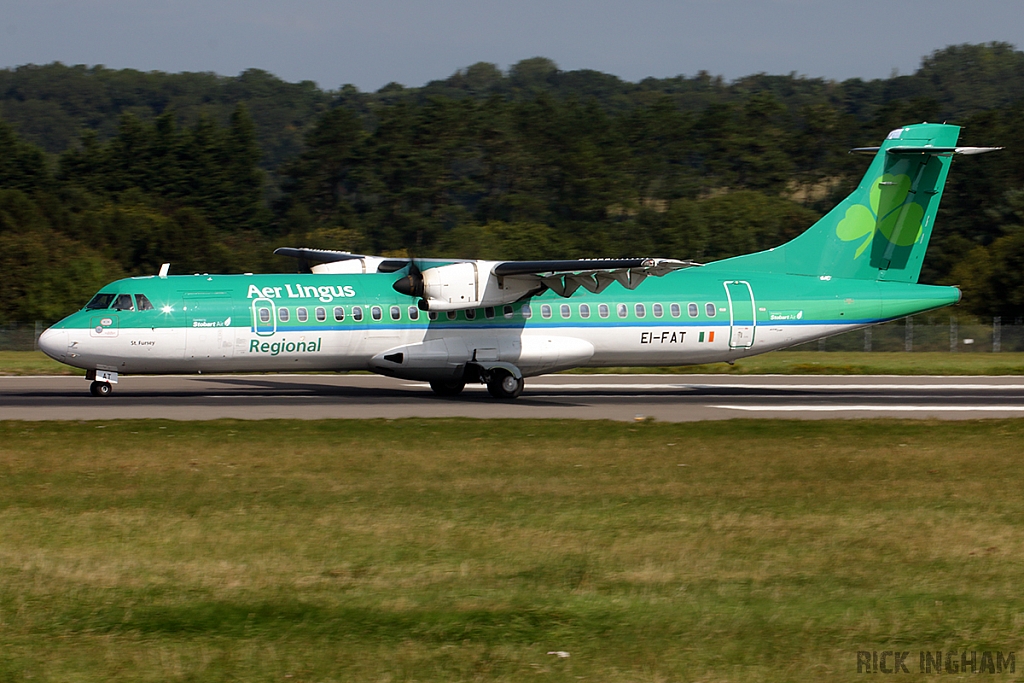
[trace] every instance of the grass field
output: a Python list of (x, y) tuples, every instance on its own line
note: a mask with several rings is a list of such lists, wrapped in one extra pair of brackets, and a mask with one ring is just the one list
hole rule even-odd
[(934, 422), (867, 421), (650, 424), (550, 421), (404, 420), (400, 421), (0, 423), (0, 681), (677, 681), (855, 680), (857, 650), (906, 650), (910, 672), (917, 672), (919, 649), (1023, 652), (1024, 469), (1019, 467), (1024, 421)]
[(0, 351), (0, 375), (84, 375), (86, 372), (54, 361), (41, 352), (35, 351)]
[[(732, 374), (880, 374), (903, 375), (1024, 375), (1024, 353), (950, 353), (928, 352), (906, 353), (880, 352), (819, 352), (783, 351), (765, 354), (737, 361), (733, 366), (726, 363), (662, 368), (615, 368), (579, 369), (571, 372), (587, 374), (612, 372), (617, 373)], [(40, 352), (9, 352), (0, 352), (0, 375), (84, 375), (84, 371), (55, 362)]]

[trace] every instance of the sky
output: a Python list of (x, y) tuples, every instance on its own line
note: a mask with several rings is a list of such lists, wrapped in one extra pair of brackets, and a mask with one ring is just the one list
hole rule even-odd
[(887, 78), (895, 72), (912, 74), (926, 55), (951, 44), (1003, 41), (1024, 49), (1024, 4), (1019, 0), (928, 0), (830, 2), (809, 0), (267, 0), (0, 0), (0, 68), (55, 62), (174, 72), (204, 70), (232, 76), (252, 67), (266, 70), (288, 81), (312, 80), (328, 90), (350, 83), (365, 91), (375, 91), (391, 81), (417, 87), (483, 60), (505, 69), (522, 59), (538, 56), (553, 59), (562, 70), (595, 69), (633, 82), (649, 77), (691, 76), (702, 70), (731, 79), (760, 72), (830, 78)]

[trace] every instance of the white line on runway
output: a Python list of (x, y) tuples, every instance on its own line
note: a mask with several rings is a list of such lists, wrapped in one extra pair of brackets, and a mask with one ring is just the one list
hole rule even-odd
[(936, 405), (932, 406), (916, 405), (880, 405), (874, 404), (864, 405), (740, 405), (712, 405), (711, 408), (752, 412), (854, 412), (858, 411), (883, 412), (1024, 412), (1024, 406), (1018, 405)]
[[(1009, 390), (1024, 391), (1024, 384), (823, 384), (790, 384), (742, 383), (698, 384), (642, 383), (527, 383), (526, 388), (536, 390), (630, 390), (639, 391), (660, 390), (751, 389), (781, 389), (805, 391), (822, 390), (861, 390), (884, 391), (911, 390)], [(424, 386), (421, 384), (409, 383), (404, 386)]]
[(714, 389), (719, 388), (742, 389), (783, 389), (804, 391), (823, 390), (861, 390), (884, 391), (913, 390), (988, 390), (992, 389), (1024, 391), (1024, 384), (1002, 385), (978, 384), (794, 384), (725, 383), (721, 384), (689, 384), (669, 385), (663, 384), (627, 385), (623, 384), (591, 385), (582, 384), (576, 385), (539, 385), (531, 384), (530, 387), (556, 388), (569, 386), (582, 389), (595, 387), (602, 388), (638, 388), (642, 389), (659, 388)]

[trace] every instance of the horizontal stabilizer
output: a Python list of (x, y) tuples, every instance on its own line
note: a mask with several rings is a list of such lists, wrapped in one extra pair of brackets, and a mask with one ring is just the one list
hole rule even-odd
[[(949, 156), (954, 154), (967, 155), (975, 155), (1004, 149), (1004, 147), (940, 147), (918, 146), (897, 146), (886, 149), (887, 154), (898, 155), (916, 155)], [(863, 147), (850, 150), (851, 154), (864, 154), (875, 155), (881, 148), (879, 147)]]

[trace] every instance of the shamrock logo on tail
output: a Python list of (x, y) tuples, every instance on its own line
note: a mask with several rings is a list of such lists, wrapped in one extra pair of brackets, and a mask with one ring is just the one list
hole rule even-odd
[[(862, 204), (856, 204), (848, 209), (843, 220), (837, 225), (836, 234), (842, 241), (854, 241), (866, 237), (856, 250), (854, 258), (858, 258), (874, 239), (876, 227), (889, 242), (901, 247), (910, 246), (916, 242), (922, 230), (921, 222), (924, 216), (924, 210), (920, 205), (908, 200), (911, 183), (910, 176), (886, 174), (876, 179), (870, 190), (870, 208)], [(898, 234), (893, 234), (897, 227), (897, 222), (903, 212), (904, 205), (908, 205)]]

